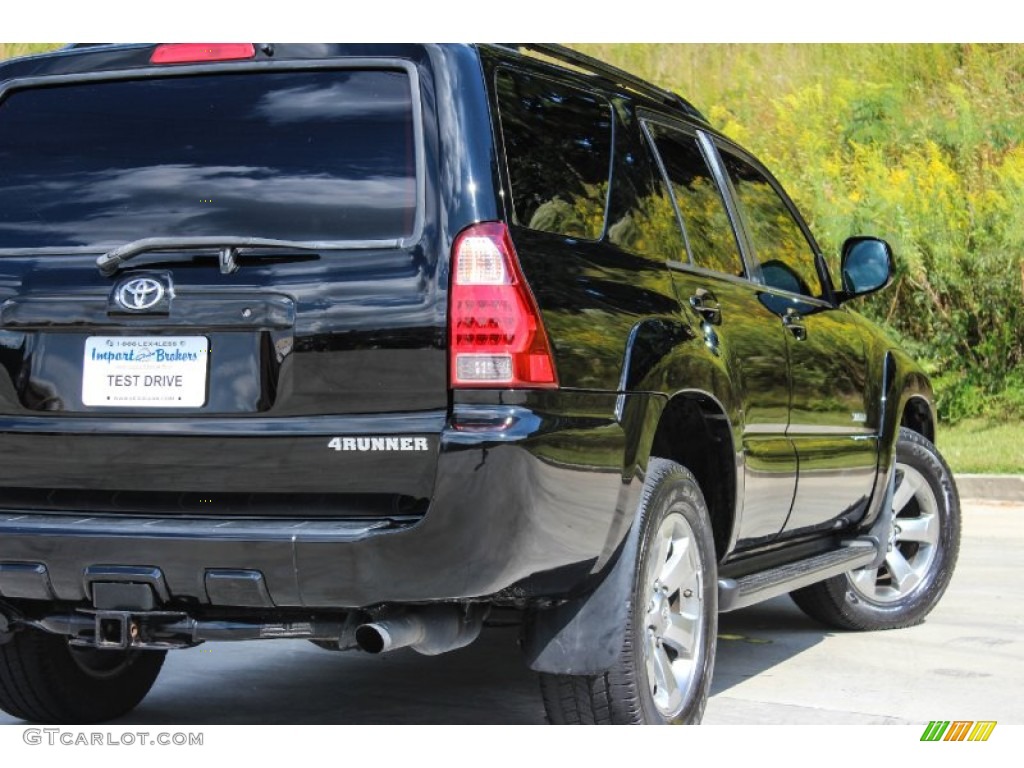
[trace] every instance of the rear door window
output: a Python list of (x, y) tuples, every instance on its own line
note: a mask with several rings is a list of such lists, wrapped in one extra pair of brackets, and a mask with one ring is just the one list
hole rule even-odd
[(416, 227), (418, 199), (416, 108), (409, 73), (402, 69), (267, 72), (176, 76), (31, 88), (7, 93), (0, 105), (0, 248), (114, 246), (145, 237), (242, 235), (303, 241), (386, 240), (411, 236)]
[(497, 100), (516, 223), (537, 230), (590, 240), (599, 239), (603, 233), (609, 185), (612, 145), (612, 111), (610, 103), (602, 97), (553, 81), (508, 70), (499, 70), (496, 74)]
[(653, 152), (646, 143), (639, 146), (623, 146), (623, 142), (616, 148), (607, 231), (607, 240), (622, 250), (662, 264), (669, 261), (687, 261), (688, 257), (677, 214), (669, 190), (657, 165)]
[(683, 221), (685, 236), (695, 266), (735, 277), (744, 276), (744, 265), (738, 243), (719, 188), (703, 156), (695, 136), (657, 123), (647, 122), (646, 128), (655, 145)]

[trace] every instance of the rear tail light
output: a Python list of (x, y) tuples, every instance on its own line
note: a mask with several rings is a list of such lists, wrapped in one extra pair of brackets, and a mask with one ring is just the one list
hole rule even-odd
[(553, 358), (537, 305), (524, 279), (506, 225), (490, 222), (470, 226), (459, 234), (453, 246), (453, 276), (450, 297), (450, 344), (451, 382), (453, 387), (507, 387), (554, 388), (557, 382)]
[(154, 64), (171, 64), (250, 59), (255, 58), (255, 46), (251, 43), (176, 43), (158, 45), (151, 56), (150, 62)]

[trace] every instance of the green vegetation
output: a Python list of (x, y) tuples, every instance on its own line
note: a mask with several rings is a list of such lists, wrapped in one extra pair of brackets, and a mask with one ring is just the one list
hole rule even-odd
[(29, 55), (46, 52), (58, 47), (63, 44), (57, 43), (0, 43), (0, 59), (12, 58), (12, 57)]
[(938, 447), (955, 473), (1020, 473), (1024, 467), (1024, 442), (1021, 438), (1022, 429), (1018, 422), (1004, 423), (991, 422), (981, 419), (966, 419), (954, 425), (943, 425), (938, 436)]
[[(940, 415), (949, 424), (971, 417), (988, 417), (1019, 425), (1024, 414), (1024, 47), (1013, 45), (651, 45), (600, 44), (576, 46), (586, 52), (640, 74), (687, 97), (720, 129), (752, 150), (774, 170), (805, 213), (835, 270), (840, 244), (851, 234), (873, 234), (889, 239), (897, 255), (898, 273), (894, 286), (862, 303), (860, 310), (884, 324), (924, 363), (936, 384)], [(1024, 429), (1016, 425), (1017, 435), (1024, 441)]]

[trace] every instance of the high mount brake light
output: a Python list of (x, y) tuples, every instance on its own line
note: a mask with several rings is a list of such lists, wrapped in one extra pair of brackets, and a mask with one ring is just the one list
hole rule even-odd
[(553, 388), (558, 386), (551, 349), (537, 305), (525, 281), (506, 226), (495, 221), (471, 225), (459, 234), (453, 246), (453, 280), (449, 299), (450, 317), (449, 327), (451, 382), (453, 387), (506, 387)]
[(176, 43), (172, 44), (162, 44), (156, 47), (151, 56), (150, 62), (154, 64), (167, 64), (192, 63), (250, 59), (255, 58), (255, 46), (251, 43)]

